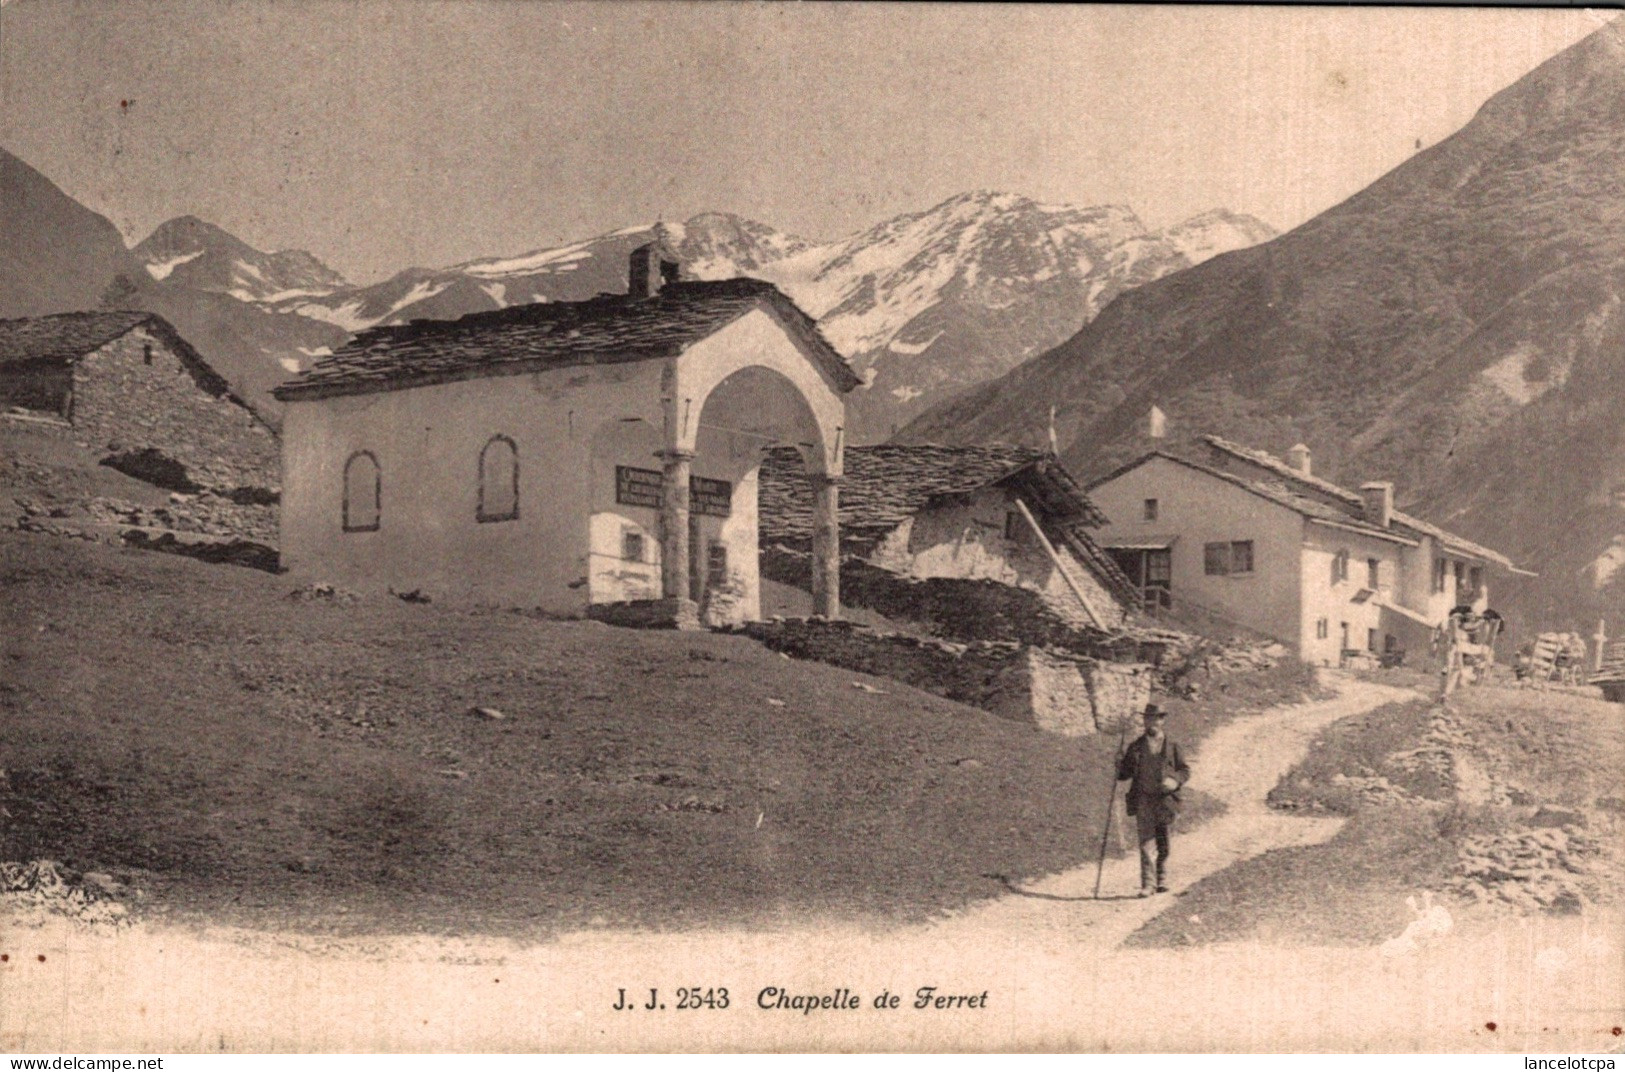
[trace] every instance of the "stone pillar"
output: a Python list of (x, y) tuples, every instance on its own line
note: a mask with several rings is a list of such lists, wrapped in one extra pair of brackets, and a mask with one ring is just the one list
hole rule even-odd
[(692, 451), (669, 449), (661, 452), (663, 463), (662, 520), (662, 593), (665, 600), (690, 601), (690, 491)]
[(811, 476), (814, 495), (812, 537), (812, 572), (813, 614), (833, 620), (840, 617), (840, 572), (839, 487), (842, 478), (814, 472)]

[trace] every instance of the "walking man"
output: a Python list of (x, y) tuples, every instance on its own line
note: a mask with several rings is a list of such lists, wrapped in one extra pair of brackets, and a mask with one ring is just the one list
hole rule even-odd
[(1136, 818), (1139, 845), (1141, 882), (1140, 897), (1167, 891), (1166, 864), (1170, 849), (1169, 831), (1180, 804), (1178, 791), (1189, 780), (1190, 772), (1178, 745), (1165, 735), (1166, 712), (1154, 704), (1148, 704), (1143, 713), (1145, 732), (1130, 744), (1118, 761), (1117, 780), (1130, 782), (1126, 796), (1127, 813)]

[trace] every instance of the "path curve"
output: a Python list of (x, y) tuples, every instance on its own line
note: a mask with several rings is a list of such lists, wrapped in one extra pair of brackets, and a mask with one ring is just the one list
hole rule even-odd
[(1094, 897), (1098, 867), (1093, 863), (1022, 885), (1014, 892), (961, 913), (933, 928), (940, 932), (995, 929), (1033, 937), (1045, 931), (1064, 932), (1070, 941), (1103, 949), (1113, 948), (1171, 904), (1169, 900), (1199, 880), (1236, 862), (1273, 849), (1321, 843), (1333, 836), (1345, 820), (1338, 817), (1305, 817), (1269, 809), (1266, 795), (1306, 753), (1313, 738), (1330, 723), (1390, 703), (1419, 699), (1419, 693), (1328, 672), (1324, 681), (1338, 692), (1332, 699), (1270, 708), (1220, 727), (1191, 753), (1192, 786), (1222, 801), (1226, 808), (1222, 815), (1186, 832), (1175, 827), (1169, 866), (1170, 893), (1144, 899), (1138, 898), (1139, 874), (1137, 853), (1106, 861), (1099, 900)]

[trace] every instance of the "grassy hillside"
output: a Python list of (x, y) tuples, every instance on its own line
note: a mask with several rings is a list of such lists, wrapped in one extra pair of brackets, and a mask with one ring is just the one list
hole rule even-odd
[(1112, 741), (1060, 739), (886, 681), (786, 659), (740, 637), (628, 631), (595, 624), (401, 602), (290, 600), (291, 582), (262, 573), (15, 532), (0, 532), (0, 770), (0, 860), (55, 858), (76, 869), (109, 871), (147, 892), (138, 911), (282, 926), (455, 930), (540, 930), (595, 921), (767, 923), (783, 913), (917, 917), (998, 892), (988, 874), (1027, 875), (1060, 869), (1089, 857), (1101, 818)]

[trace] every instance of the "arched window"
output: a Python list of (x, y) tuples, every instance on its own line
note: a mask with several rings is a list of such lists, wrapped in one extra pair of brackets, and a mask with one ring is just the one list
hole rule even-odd
[(519, 515), (519, 477), (516, 443), (504, 435), (496, 435), (483, 447), (479, 462), (479, 494), (477, 510), (477, 522), (496, 522), (517, 519)]
[(381, 506), (381, 471), (375, 456), (365, 450), (354, 453), (347, 461), (344, 470), (343, 505), (343, 531), (348, 532), (376, 531), (380, 528)]

